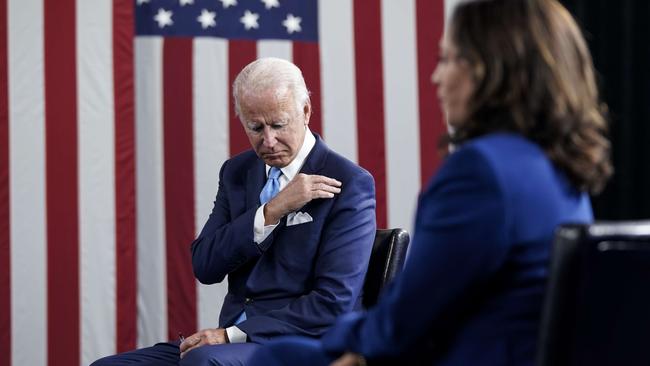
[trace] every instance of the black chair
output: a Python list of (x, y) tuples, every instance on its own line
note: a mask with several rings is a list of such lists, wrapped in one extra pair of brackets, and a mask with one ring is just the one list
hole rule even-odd
[(394, 229), (377, 229), (376, 235), (371, 255), (368, 269), (364, 284), (364, 289), (363, 304), (367, 309), (376, 303), (380, 293), (385, 286), (394, 279), (397, 274), (402, 270), (406, 256), (409, 240), (409, 236), (406, 230), (398, 228)]
[(650, 365), (650, 221), (638, 222), (600, 223), (589, 225), (564, 225), (557, 230), (552, 254), (548, 287), (543, 309), (537, 361), (539, 366), (587, 365), (591, 366), (618, 365)]

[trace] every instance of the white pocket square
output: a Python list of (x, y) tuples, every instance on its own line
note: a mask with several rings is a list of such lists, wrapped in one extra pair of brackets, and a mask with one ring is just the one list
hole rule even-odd
[(287, 219), (287, 226), (291, 226), (305, 223), (313, 221), (313, 219), (308, 213), (304, 212), (292, 212), (288, 214)]

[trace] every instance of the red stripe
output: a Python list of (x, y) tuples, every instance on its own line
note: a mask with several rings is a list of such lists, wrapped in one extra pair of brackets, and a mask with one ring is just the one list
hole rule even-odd
[(384, 137), (383, 69), (381, 35), (381, 11), (380, 0), (369, 0), (367, 1), (354, 1), (355, 62), (357, 93), (356, 97), (357, 101), (358, 146), (359, 164), (365, 168), (374, 176), (376, 188), (377, 213), (377, 226), (383, 228), (387, 227), (386, 172)]
[(194, 215), (193, 122), (192, 86), (193, 74), (192, 62), (193, 44), (191, 38), (166, 38), (163, 45), (163, 97), (165, 209), (167, 256), (168, 329), (168, 339), (177, 339), (178, 333), (191, 334), (197, 330), (196, 309), (196, 287), (191, 265), (190, 244), (194, 237), (195, 224)]
[(422, 186), (424, 187), (439, 165), (441, 161), (437, 148), (437, 142), (446, 130), (440, 109), (436, 99), (436, 92), (435, 87), (431, 81), (431, 76), (435, 68), (438, 57), (438, 43), (442, 35), (444, 24), (444, 0), (416, 0), (417, 26), (417, 41), (419, 104), (420, 126), (420, 144), (421, 178)]
[(229, 131), (230, 141), (230, 156), (234, 155), (251, 148), (247, 137), (238, 118), (235, 114), (234, 105), (234, 101), (232, 95), (231, 86), (239, 72), (249, 63), (256, 59), (257, 55), (257, 46), (255, 41), (245, 40), (229, 40), (228, 59), (228, 65), (229, 85), (228, 83), (230, 132)]
[(48, 365), (80, 365), (79, 276), (78, 199), (77, 117), (75, 7), (75, 0), (44, 1), (45, 115), (46, 163), (46, 208), (47, 230), (47, 275)]
[(310, 97), (312, 105), (312, 115), (310, 121), (309, 126), (312, 131), (322, 135), (321, 89), (320, 70), (320, 52), (318, 44), (313, 42), (293, 42), (293, 62), (301, 69), (307, 86), (311, 94)]
[(135, 158), (134, 93), (133, 36), (134, 21), (132, 0), (114, 0), (113, 5), (113, 66), (115, 113), (115, 169), (116, 243), (116, 339), (117, 352), (123, 352), (136, 348), (137, 328), (136, 318), (137, 312), (136, 301), (137, 295), (136, 254), (136, 241)]
[(8, 89), (7, 30), (7, 11), (6, 0), (0, 0), (0, 365), (11, 365), (11, 276), (10, 243), (9, 170), (9, 138)]

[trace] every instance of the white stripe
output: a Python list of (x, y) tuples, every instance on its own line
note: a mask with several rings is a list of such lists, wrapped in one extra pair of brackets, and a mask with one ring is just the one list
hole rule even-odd
[(47, 355), (47, 343), (46, 296), (47, 292), (46, 269), (45, 175), (44, 82), (43, 26), (43, 8), (41, 0), (9, 0), (8, 5), (8, 68), (10, 169), (11, 261), (11, 311), (12, 319), (11, 340), (13, 365), (46, 365)]
[(329, 147), (353, 161), (358, 162), (356, 110), (356, 91), (353, 18), (353, 0), (328, 0), (319, 2), (319, 21), (321, 76), (322, 80), (322, 104), (323, 136)]
[(148, 346), (167, 338), (166, 246), (165, 225), (164, 183), (162, 101), (162, 39), (158, 37), (148, 37), (135, 39), (135, 65), (136, 131), (136, 182), (138, 232), (137, 236), (138, 296), (138, 347)]
[(257, 58), (270, 57), (275, 57), (284, 59), (293, 62), (293, 49), (291, 41), (281, 40), (262, 40), (257, 42)]
[(385, 130), (387, 177), (388, 225), (392, 227), (411, 228), (416, 200), (420, 186), (419, 123), (418, 108), (418, 87), (416, 53), (416, 15), (415, 0), (404, 0), (397, 2), (390, 0), (382, 0), (382, 29), (384, 69)]
[(448, 23), (454, 9), (462, 0), (444, 0), (445, 20), (445, 28)]
[(81, 360), (83, 365), (89, 364), (97, 358), (115, 353), (116, 347), (116, 292), (115, 235), (114, 116), (112, 66), (112, 5), (110, 0), (93, 1), (77, 0), (76, 28), (77, 50), (79, 160), (79, 203), (80, 259)]
[[(228, 73), (228, 42), (220, 39), (198, 38), (194, 42), (193, 70), (194, 136), (195, 192), (195, 228), (197, 235), (207, 220), (212, 209), (218, 186), (218, 175), (220, 167), (229, 155), (229, 95), (230, 91)], [(221, 284), (208, 286), (199, 284), (197, 288), (197, 297), (198, 323), (199, 329), (212, 328), (217, 327), (217, 322), (223, 299), (227, 291), (227, 283), (225, 279)]]

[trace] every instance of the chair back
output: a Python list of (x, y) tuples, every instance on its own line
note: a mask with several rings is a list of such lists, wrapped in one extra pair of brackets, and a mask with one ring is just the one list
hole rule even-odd
[(539, 366), (596, 365), (650, 365), (650, 221), (637, 222), (601, 223), (589, 225), (563, 225), (557, 230), (551, 260), (548, 287), (543, 307), (537, 360)]
[(409, 236), (406, 230), (398, 228), (393, 229), (377, 229), (376, 235), (365, 280), (364, 287), (363, 306), (368, 308), (376, 303), (380, 293), (385, 286), (395, 278), (398, 273), (402, 270), (406, 256), (409, 240)]

